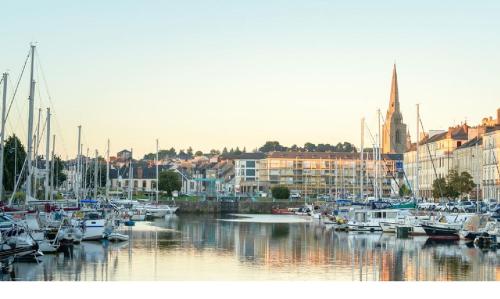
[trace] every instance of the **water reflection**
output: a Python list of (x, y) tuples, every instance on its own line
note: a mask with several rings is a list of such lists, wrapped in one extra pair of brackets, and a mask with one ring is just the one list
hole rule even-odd
[(431, 242), (425, 237), (398, 239), (392, 235), (380, 234), (370, 234), (336, 233), (314, 223), (301, 223), (283, 224), (227, 222), (204, 216), (192, 217), (185, 216), (179, 217), (174, 216), (154, 223), (142, 223), (124, 232), (130, 235), (130, 242), (116, 244), (104, 242), (85, 242), (57, 255), (47, 255), (42, 258), (43, 263), (15, 263), (13, 269), (16, 280), (67, 280), (71, 281), (86, 280), (102, 281), (115, 280), (242, 280), (290, 279), (309, 280), (321, 279), (345, 280), (499, 280), (499, 254), (495, 251), (482, 251), (462, 243), (449, 243)]

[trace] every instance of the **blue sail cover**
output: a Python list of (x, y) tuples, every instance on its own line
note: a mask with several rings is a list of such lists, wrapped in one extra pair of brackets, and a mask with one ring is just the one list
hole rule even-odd
[(97, 200), (87, 199), (84, 199), (80, 200), (80, 203), (88, 203), (92, 204), (94, 203), (98, 203), (98, 202)]

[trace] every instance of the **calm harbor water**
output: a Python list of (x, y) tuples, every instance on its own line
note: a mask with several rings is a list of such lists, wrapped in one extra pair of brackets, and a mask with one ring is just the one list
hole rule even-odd
[(421, 280), (500, 280), (500, 251), (482, 251), (462, 243), (431, 243), (425, 237), (398, 239), (393, 235), (381, 234), (363, 234), (335, 232), (313, 222), (301, 222), (299, 217), (295, 223), (262, 223), (274, 217), (262, 216), (256, 220), (244, 218), (240, 221), (228, 221), (206, 216), (173, 216), (165, 219), (139, 223), (124, 232), (130, 235), (130, 241), (125, 243), (87, 242), (74, 246), (69, 252), (43, 256), (40, 263), (13, 263), (13, 274), (3, 276), (4, 280), (74, 281), (179, 280), (331, 280), (354, 281)]

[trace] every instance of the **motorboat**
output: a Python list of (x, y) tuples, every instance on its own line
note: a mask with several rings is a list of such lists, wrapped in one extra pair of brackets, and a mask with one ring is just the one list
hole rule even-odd
[(460, 235), (461, 239), (469, 240), (470, 241), (474, 241), (478, 236), (483, 235), (497, 221), (488, 221), (489, 216), (485, 215), (473, 215), (467, 219), (464, 223), (462, 230), (460, 230)]
[(107, 224), (107, 220), (103, 217), (102, 217), (100, 213), (95, 212), (87, 213), (87, 214), (82, 222), (82, 229), (83, 233), (82, 240), (86, 241), (93, 240), (101, 240), (105, 231)]
[(127, 241), (129, 240), (129, 236), (125, 234), (122, 234), (117, 232), (113, 232), (108, 235), (107, 234), (107, 239), (111, 242), (122, 242)]
[(297, 209), (291, 208), (284, 209), (276, 208), (272, 208), (271, 213), (271, 214), (280, 215), (294, 215), (296, 210)]
[(143, 221), (147, 218), (146, 217), (147, 212), (144, 210), (136, 209), (133, 210), (128, 212), (130, 220), (137, 221)]
[(423, 224), (421, 225), (424, 230), (429, 238), (433, 239), (448, 240), (457, 240), (461, 238), (459, 232), (463, 224), (453, 223), (435, 223), (433, 224)]
[(35, 256), (40, 255), (38, 243), (33, 239), (25, 227), (22, 227), (18, 225), (14, 225), (11, 229), (0, 232), (0, 262), (12, 258), (16, 258), (26, 256)]
[(148, 205), (139, 206), (135, 207), (136, 209), (141, 211), (145, 211), (146, 215), (155, 218), (161, 218), (167, 215), (168, 214), (175, 214), (178, 209), (178, 207), (172, 207), (168, 205), (158, 205), (146, 204)]
[(350, 231), (369, 232), (381, 232), (382, 230), (381, 223), (397, 223), (400, 216), (400, 211), (393, 209), (376, 210), (356, 209), (352, 209), (349, 216), (348, 227)]
[(425, 236), (426, 234), (425, 230), (423, 229), (422, 224), (427, 223), (432, 221), (432, 217), (427, 215), (409, 215), (405, 217), (404, 222), (403, 224), (396, 224), (396, 229), (397, 231), (397, 227), (407, 227), (408, 229), (408, 235), (413, 236)]

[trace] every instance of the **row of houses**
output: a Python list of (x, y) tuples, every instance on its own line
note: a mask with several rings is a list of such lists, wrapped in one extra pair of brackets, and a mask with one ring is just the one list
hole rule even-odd
[[(497, 119), (489, 118), (483, 119), (481, 124), (473, 127), (463, 124), (450, 128), (445, 131), (431, 131), (419, 137), (419, 164), (419, 171), (417, 172), (417, 148), (416, 143), (412, 144), (411, 148), (404, 153), (404, 168), (409, 184), (413, 190), (418, 190), (418, 196), (424, 198), (432, 198), (433, 183), (436, 178), (445, 178), (452, 169), (460, 172), (469, 172), (478, 188), (471, 193), (471, 197), (489, 200), (500, 201), (500, 163), (498, 159), (500, 152), (500, 109), (497, 109)], [(417, 189), (417, 173), (419, 176)]]
[(396, 166), (402, 159), (402, 155), (392, 154), (384, 154), (378, 163), (374, 160), (371, 152), (365, 153), (362, 160), (360, 153), (324, 152), (272, 152), (267, 154), (259, 153), (247, 153), (234, 158), (235, 172), (234, 189), (237, 193), (246, 194), (252, 194), (260, 192), (268, 192), (275, 186), (286, 186), (293, 192), (306, 197), (324, 195), (346, 198), (358, 198), (371, 196), (375, 193), (376, 183), (375, 170), (378, 166), (380, 175), (378, 181), (379, 188), (385, 196), (396, 195), (403, 180), (403, 176)]
[[(366, 197), (374, 194), (377, 183), (385, 196), (396, 195), (400, 185), (403, 181), (402, 168), (397, 166), (403, 159), (402, 155), (383, 154), (379, 165), (373, 158), (372, 152), (366, 151), (363, 157), (363, 163), (359, 153), (292, 152), (246, 153), (235, 155), (202, 156), (187, 160), (171, 159), (159, 162), (158, 168), (160, 172), (172, 170), (178, 173), (182, 180), (182, 186), (181, 193), (191, 195), (204, 195), (214, 197), (221, 196), (253, 196), (265, 194), (269, 194), (274, 186), (286, 186), (295, 193), (308, 197), (326, 194), (331, 196), (342, 197)], [(133, 192), (153, 193), (156, 189), (156, 168), (154, 161), (144, 160), (134, 160), (127, 160), (122, 158), (111, 162), (110, 174), (111, 190), (127, 192), (131, 181)], [(129, 169), (130, 161), (133, 166), (132, 180), (129, 179)], [(376, 183), (375, 173), (378, 164), (380, 175)]]

